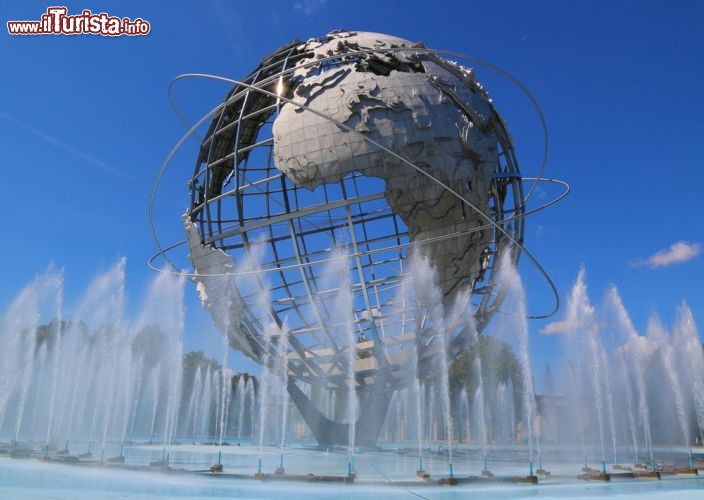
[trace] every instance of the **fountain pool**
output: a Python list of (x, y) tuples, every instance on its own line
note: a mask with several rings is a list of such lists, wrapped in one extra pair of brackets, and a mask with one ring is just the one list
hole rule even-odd
[[(520, 447), (507, 447), (491, 452), (493, 478), (480, 477), (479, 471), (483, 468), (481, 447), (455, 447), (453, 458), (458, 485), (446, 486), (415, 477), (416, 458), (410, 449), (387, 449), (357, 454), (355, 463), (356, 477), (353, 484), (329, 481), (285, 480), (275, 475), (280, 450), (278, 446), (265, 447), (263, 454), (263, 480), (254, 479), (259, 453), (258, 443), (236, 446), (172, 445), (165, 448), (157, 445), (135, 444), (123, 446), (124, 464), (100, 466), (93, 461), (81, 461), (70, 464), (34, 459), (13, 459), (8, 455), (0, 456), (0, 498), (46, 499), (179, 498), (197, 499), (202, 498), (364, 498), (384, 496), (388, 498), (465, 498), (469, 492), (489, 498), (600, 498), (607, 496), (661, 498), (701, 498), (704, 493), (704, 478), (694, 475), (662, 475), (662, 480), (641, 478), (618, 478), (614, 469), (611, 482), (576, 480), (582, 469), (577, 450), (544, 448), (543, 452), (551, 464), (551, 474), (535, 485), (516, 483), (511, 478), (526, 474), (524, 457), (528, 450)], [(286, 448), (286, 475), (304, 476), (310, 473), (337, 478), (346, 476), (348, 453), (343, 449), (328, 452), (296, 444)], [(446, 458), (441, 445), (434, 444), (427, 449), (425, 467), (432, 480), (446, 477)], [(687, 449), (658, 450), (658, 455), (673, 463), (687, 461)], [(223, 466), (223, 473), (205, 472), (217, 459), (219, 450)], [(166, 451), (169, 469), (154, 465), (162, 459)], [(111, 452), (118, 454), (120, 445), (114, 444)]]

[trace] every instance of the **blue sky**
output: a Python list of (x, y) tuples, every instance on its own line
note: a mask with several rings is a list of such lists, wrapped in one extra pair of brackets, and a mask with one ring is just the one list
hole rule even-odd
[[(262, 57), (296, 37), (303, 40), (339, 28), (383, 32), (486, 60), (519, 78), (540, 102), (550, 130), (550, 154), (545, 175), (569, 181), (573, 191), (564, 202), (527, 220), (526, 243), (552, 277), (563, 300), (583, 264), (594, 303), (614, 283), (641, 333), (652, 311), (670, 324), (679, 305), (686, 299), (701, 330), (704, 323), (704, 257), (699, 253), (704, 239), (700, 193), (704, 160), (703, 30), (704, 6), (701, 2), (601, 1), (390, 2), (301, 0), (261, 2), (213, 0), (172, 4), (125, 1), (101, 2), (86, 0), (66, 3), (70, 15), (85, 10), (150, 21), (152, 32), (146, 36), (112, 38), (88, 35), (23, 37), (0, 34), (3, 77), (0, 81), (0, 160), (4, 176), (0, 188), (4, 217), (1, 255), (5, 270), (0, 289), (0, 311), (36, 275), (52, 263), (65, 269), (67, 308), (83, 291), (92, 276), (126, 255), (129, 301), (137, 304), (152, 275), (145, 262), (155, 252), (147, 222), (148, 196), (160, 165), (185, 128), (170, 108), (165, 88), (178, 73), (201, 72), (239, 78), (254, 68)], [(543, 143), (538, 121), (520, 92), (480, 68), (477, 75), (485, 84), (513, 134), (523, 174), (536, 174)], [(156, 223), (166, 242), (182, 238), (179, 217), (189, 203), (185, 183), (194, 164), (189, 160), (172, 167), (157, 200)], [(192, 120), (223, 96), (228, 88), (210, 83), (186, 82), (175, 90), (179, 103)], [(192, 287), (187, 289), (189, 326), (185, 347), (216, 351), (220, 339), (198, 305)], [(535, 372), (558, 355), (559, 338), (539, 333), (550, 321), (531, 323), (532, 349)], [(38, 19), (52, 3), (11, 0), (0, 3), (1, 21)], [(531, 313), (548, 309), (549, 291), (528, 265), (523, 267)], [(535, 196), (549, 198), (556, 191), (546, 188)]]

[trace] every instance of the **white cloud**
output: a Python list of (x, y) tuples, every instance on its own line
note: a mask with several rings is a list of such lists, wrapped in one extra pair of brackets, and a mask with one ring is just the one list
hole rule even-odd
[(566, 320), (561, 321), (556, 321), (548, 324), (540, 330), (540, 333), (544, 335), (566, 334), (575, 330), (576, 325), (572, 321)]
[(695, 258), (701, 253), (701, 243), (690, 243), (683, 241), (679, 241), (674, 243), (667, 249), (660, 250), (646, 259), (637, 259), (631, 263), (633, 267), (647, 267), (652, 268), (663, 267), (686, 262)]
[(297, 11), (303, 12), (304, 14), (309, 15), (313, 13), (326, 4), (326, 0), (301, 0), (293, 3), (293, 9)]

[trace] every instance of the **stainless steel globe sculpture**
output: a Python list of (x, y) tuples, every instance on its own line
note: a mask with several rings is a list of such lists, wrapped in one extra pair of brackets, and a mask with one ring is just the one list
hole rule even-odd
[[(214, 116), (202, 143), (190, 185), (191, 203), (185, 218), (189, 255), (202, 301), (233, 347), (264, 366), (284, 359), (289, 393), (320, 445), (347, 444), (349, 425), (355, 425), (357, 445), (374, 445), (392, 393), (408, 384), (408, 368), (412, 363), (421, 378), (437, 355), (457, 356), (465, 349), (470, 328), (481, 332), (502, 300), (501, 288), (494, 280), (498, 260), (506, 253), (516, 264), (523, 241), (525, 205), (522, 181), (508, 131), (488, 96), (469, 69), (439, 56), (419, 43), (377, 33), (334, 31), (324, 36), (287, 45), (262, 60), (257, 68), (233, 87)], [(473, 326), (454, 325), (440, 348), (435, 341), (427, 304), (398, 294), (408, 281), (413, 255), (424, 256), (435, 271), (440, 302), (446, 309), (460, 299), (471, 312)], [(319, 409), (307, 387), (356, 392), (360, 409), (353, 423)], [(328, 298), (343, 289), (347, 289), (346, 312)]]

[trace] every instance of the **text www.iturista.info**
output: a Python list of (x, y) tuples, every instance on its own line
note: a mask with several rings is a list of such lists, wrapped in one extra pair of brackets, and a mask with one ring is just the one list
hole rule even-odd
[(132, 36), (149, 34), (151, 28), (149, 22), (139, 18), (132, 20), (127, 17), (121, 18), (114, 16), (109, 16), (105, 13), (95, 14), (85, 8), (80, 15), (68, 15), (67, 7), (49, 7), (39, 21), (7, 21), (9, 35), (42, 35), (51, 34), (58, 35), (63, 34), (67, 35), (88, 34), (108, 36), (118, 36), (125, 35)]

